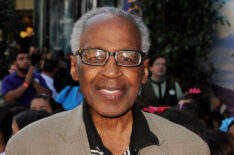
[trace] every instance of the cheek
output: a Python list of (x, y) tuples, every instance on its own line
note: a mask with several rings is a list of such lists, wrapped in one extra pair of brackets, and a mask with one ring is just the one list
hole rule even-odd
[(82, 66), (78, 67), (78, 76), (80, 85), (80, 89), (84, 94), (89, 92), (91, 91), (87, 91), (91, 89), (92, 84), (95, 79), (96, 78), (97, 78), (100, 71), (98, 70), (100, 69), (94, 68), (96, 69), (91, 69), (93, 68), (88, 66), (82, 65), (84, 66), (80, 65)]
[(149, 67), (149, 71), (151, 71), (152, 73), (153, 68), (151, 67)]
[(134, 92), (135, 95), (135, 92), (138, 92), (140, 87), (143, 76), (143, 69), (139, 70), (138, 68), (138, 70), (126, 71), (125, 72), (126, 79), (127, 79), (129, 83), (130, 91)]

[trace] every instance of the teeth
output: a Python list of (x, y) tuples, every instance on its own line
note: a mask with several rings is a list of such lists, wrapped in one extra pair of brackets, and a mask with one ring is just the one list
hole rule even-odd
[(112, 90), (102, 89), (103, 92), (110, 94), (117, 93), (119, 91), (117, 90)]

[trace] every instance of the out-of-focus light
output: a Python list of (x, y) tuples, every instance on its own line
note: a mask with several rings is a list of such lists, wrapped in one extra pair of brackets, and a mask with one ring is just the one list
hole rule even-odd
[(26, 28), (27, 36), (31, 37), (33, 33), (33, 28), (32, 27), (28, 27)]
[(21, 39), (22, 38), (26, 38), (28, 35), (28, 33), (24, 31), (21, 31), (20, 34)]

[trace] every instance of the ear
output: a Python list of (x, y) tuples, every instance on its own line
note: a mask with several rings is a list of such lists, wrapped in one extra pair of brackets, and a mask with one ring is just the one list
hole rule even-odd
[(149, 72), (148, 67), (149, 63), (149, 59), (146, 59), (146, 61), (145, 59), (143, 63), (144, 67), (144, 71), (143, 69), (144, 74), (142, 79), (142, 83), (145, 84), (147, 81)]
[(74, 81), (78, 81), (79, 80), (78, 76), (77, 67), (77, 59), (73, 56), (71, 56), (70, 59), (71, 65), (70, 72), (72, 77)]
[(153, 72), (152, 71), (152, 66), (149, 66), (149, 71)]

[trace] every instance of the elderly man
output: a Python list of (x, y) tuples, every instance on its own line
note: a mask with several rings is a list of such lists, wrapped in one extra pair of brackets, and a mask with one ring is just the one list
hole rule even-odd
[(71, 44), (73, 52), (76, 56), (71, 58), (71, 72), (74, 80), (79, 80), (80, 84), (80, 88), (85, 98), (82, 105), (71, 111), (58, 114), (36, 123), (28, 127), (17, 134), (12, 138), (8, 144), (6, 153), (10, 155), (20, 154), (29, 155), (53, 154), (60, 155), (85, 155), (89, 154), (106, 155), (139, 154), (143, 155), (164, 154), (209, 154), (209, 150), (205, 142), (194, 134), (183, 128), (155, 115), (142, 112), (135, 103), (141, 84), (147, 81), (148, 69), (147, 71), (148, 60), (144, 59), (149, 47), (148, 31), (146, 27), (140, 19), (121, 10), (113, 8), (101, 8), (87, 13), (75, 24), (72, 35)]

